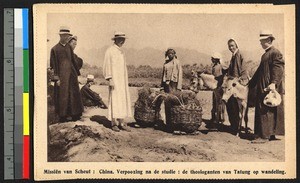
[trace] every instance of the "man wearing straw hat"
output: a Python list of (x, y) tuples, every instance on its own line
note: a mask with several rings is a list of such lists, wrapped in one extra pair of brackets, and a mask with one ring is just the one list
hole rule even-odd
[(52, 79), (55, 83), (54, 92), (54, 96), (55, 110), (60, 118), (60, 122), (64, 122), (69, 120), (71, 117), (73, 121), (79, 120), (82, 114), (83, 110), (83, 106), (82, 104), (80, 91), (78, 81), (78, 76), (80, 73), (77, 65), (76, 64), (73, 51), (71, 47), (68, 43), (70, 35), (72, 36), (68, 27), (62, 26), (59, 32), (60, 37), (60, 41), (51, 49), (50, 58), (50, 68), (54, 70), (54, 75)]
[(121, 32), (115, 32), (114, 36), (112, 39), (115, 43), (107, 49), (105, 55), (103, 69), (103, 74), (105, 79), (109, 81), (109, 99), (108, 114), (108, 118), (112, 123), (112, 130), (118, 132), (121, 130), (130, 131), (123, 119), (132, 116), (131, 107), (131, 103), (128, 84), (128, 77), (127, 68), (124, 51), (121, 48), (125, 42), (126, 38), (125, 33)]
[(274, 47), (272, 43), (275, 39), (271, 31), (261, 31), (260, 36), (260, 43), (262, 47), (265, 51), (261, 58), (261, 62), (259, 66), (254, 75), (249, 83), (250, 88), (257, 86), (257, 93), (255, 109), (255, 127), (254, 132), (257, 137), (258, 138), (252, 142), (257, 143), (263, 143), (267, 141), (277, 140), (278, 139), (274, 136), (279, 133), (282, 134), (284, 131), (283, 102), (278, 106), (271, 107), (264, 104), (263, 101), (267, 94), (271, 91), (277, 91), (281, 96), (284, 92), (283, 84), (284, 80), (283, 78), (284, 74), (284, 62), (283, 57), (279, 50)]

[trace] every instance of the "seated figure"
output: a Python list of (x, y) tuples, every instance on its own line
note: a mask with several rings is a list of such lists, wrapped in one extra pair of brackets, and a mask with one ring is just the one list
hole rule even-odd
[(95, 106), (105, 109), (107, 109), (107, 106), (103, 101), (100, 95), (101, 94), (99, 94), (95, 92), (90, 88), (94, 81), (94, 76), (92, 75), (88, 75), (87, 79), (87, 83), (81, 88), (81, 94), (83, 102), (83, 105), (88, 107)]

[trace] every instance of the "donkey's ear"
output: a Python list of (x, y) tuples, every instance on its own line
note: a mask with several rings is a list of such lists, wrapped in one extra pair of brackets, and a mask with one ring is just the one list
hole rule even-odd
[(232, 85), (234, 88), (237, 84), (236, 83), (232, 83)]

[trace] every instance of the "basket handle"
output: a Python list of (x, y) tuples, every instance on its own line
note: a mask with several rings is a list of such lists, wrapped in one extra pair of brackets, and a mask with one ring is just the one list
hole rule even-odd
[(183, 101), (180, 100), (177, 96), (172, 94), (179, 102), (182, 107), (184, 107), (184, 105)]
[(160, 94), (156, 96), (152, 102), (151, 104), (152, 106), (154, 102), (161, 96), (163, 96), (163, 94)]
[(182, 104), (183, 105), (184, 105), (183, 96), (183, 94), (181, 94), (180, 97)]

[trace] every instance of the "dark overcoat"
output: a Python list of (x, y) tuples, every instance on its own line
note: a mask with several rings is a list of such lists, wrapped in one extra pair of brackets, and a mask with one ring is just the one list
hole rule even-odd
[(78, 70), (80, 70), (81, 69), (83, 65), (83, 61), (82, 58), (79, 57), (74, 53), (75, 62)]
[(263, 104), (263, 100), (268, 93), (268, 92), (263, 90), (266, 88), (272, 83), (276, 84), (276, 89), (283, 97), (284, 91), (283, 83), (284, 81), (283, 77), (284, 75), (284, 62), (283, 57), (279, 50), (271, 46), (270, 48), (266, 49), (265, 53), (261, 56), (261, 62), (257, 70), (249, 83), (250, 88), (256, 87), (257, 91), (255, 111), (255, 128), (254, 132), (262, 138), (268, 138), (272, 135), (279, 134), (284, 135), (284, 117), (283, 102), (277, 107), (269, 107)]
[[(69, 44), (64, 45), (58, 42), (51, 50), (50, 59), (50, 67), (53, 69), (54, 73), (53, 81), (55, 81), (54, 96), (55, 108), (57, 113), (60, 117), (64, 117), (80, 115), (83, 111), (83, 107), (78, 80), (78, 76), (80, 73), (75, 61), (74, 53)], [(58, 80), (60, 81), (60, 86), (56, 85)]]
[(89, 84), (85, 84), (81, 89), (81, 93), (82, 99), (84, 106), (95, 106), (100, 105), (102, 99), (100, 98), (99, 94), (95, 92), (92, 90), (91, 89), (88, 85)]

